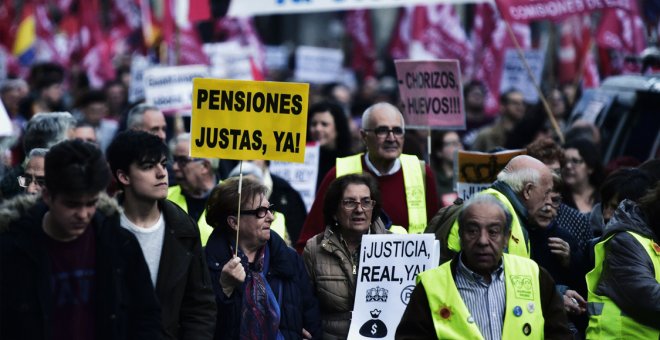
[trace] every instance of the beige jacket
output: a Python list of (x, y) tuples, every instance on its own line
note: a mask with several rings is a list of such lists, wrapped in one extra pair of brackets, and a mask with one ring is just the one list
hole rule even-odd
[[(322, 323), (323, 339), (347, 339), (355, 297), (356, 281), (356, 275), (353, 268), (357, 271), (358, 263), (353, 263), (348, 250), (341, 242), (337, 233), (333, 231), (334, 227), (328, 226), (325, 231), (309, 239), (303, 253), (304, 262), (315, 289), (315, 293), (319, 301)], [(370, 234), (383, 234), (390, 233), (379, 219), (370, 226)]]

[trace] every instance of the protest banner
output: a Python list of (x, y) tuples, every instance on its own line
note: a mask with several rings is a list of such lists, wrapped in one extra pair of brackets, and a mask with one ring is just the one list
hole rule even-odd
[(371, 338), (394, 339), (395, 332), (407, 305), (411, 294), (416, 284), (415, 280), (418, 274), (426, 270), (434, 268), (438, 265), (440, 252), (439, 243), (433, 234), (382, 234), (378, 235), (366, 235), (362, 237), (354, 306), (348, 339), (367, 339)]
[(285, 45), (265, 45), (265, 63), (267, 70), (274, 70), (279, 71), (288, 69), (289, 57), (290, 49)]
[(358, 0), (259, 0), (252, 0), (248, 1), (231, 1), (227, 16), (246, 17), (259, 15), (276, 14), (305, 13), (315, 12), (338, 11), (357, 9), (366, 9), (396, 7), (400, 7), (404, 5), (446, 4), (492, 2), (492, 0), (416, 0), (412, 1), (392, 0), (372, 0), (370, 1)]
[(459, 129), (464, 130), (466, 124), (460, 68), (458, 60), (437, 60), (429, 61), (395, 60), (398, 84), (404, 108), (403, 113), (407, 128), (415, 128), (452, 130)]
[(309, 90), (309, 84), (195, 78), (192, 83), (193, 91), (193, 101), (191, 127), (191, 156), (196, 157), (221, 158), (239, 160), (274, 160), (299, 163), (304, 162), (307, 121), (307, 114)]
[(148, 68), (150, 64), (148, 58), (138, 54), (134, 54), (131, 59), (131, 69), (130, 82), (128, 94), (128, 99), (129, 103), (135, 103), (144, 99), (145, 98), (144, 87), (144, 71)]
[(210, 77), (215, 78), (246, 80), (253, 80), (253, 76), (251, 67), (249, 50), (236, 41), (216, 43), (203, 45), (203, 51), (208, 57), (210, 61)]
[[(537, 103), (539, 99), (538, 94), (535, 89), (535, 85), (530, 78), (521, 59), (515, 49), (507, 49), (505, 53), (505, 58), (503, 67), (503, 71), (500, 83), (500, 90), (502, 93), (512, 89), (520, 91), (523, 95), (525, 102), (530, 103)], [(540, 50), (529, 50), (524, 52), (524, 56), (533, 74), (536, 81), (536, 86), (539, 86), (543, 69), (545, 57), (545, 52)]]
[(293, 163), (274, 161), (270, 163), (269, 169), (271, 173), (281, 177), (287, 181), (301, 196), (305, 205), (307, 212), (310, 210), (315, 198), (316, 189), (316, 181), (318, 174), (318, 170), (320, 154), (320, 144), (315, 142), (311, 142), (306, 144), (304, 163)]
[(456, 154), (454, 164), (454, 176), (456, 183), (456, 189), (458, 196), (464, 200), (468, 199), (473, 195), (488, 188), (497, 179), (497, 175), (513, 157), (527, 153), (522, 148), (515, 150), (511, 150), (495, 153), (485, 153), (459, 150)]
[(12, 136), (13, 134), (13, 125), (11, 121), (4, 105), (2, 101), (2, 99), (0, 99), (0, 137), (7, 136)]
[(192, 79), (203, 77), (208, 74), (208, 67), (204, 65), (190, 65), (188, 66), (160, 67), (155, 67), (147, 69), (144, 74), (145, 98), (147, 103), (157, 106), (164, 113), (173, 113), (177, 111), (184, 111), (189, 112), (192, 106)]
[(558, 20), (568, 17), (572, 15), (611, 8), (616, 8), (630, 11), (637, 7), (636, 0), (494, 0), (503, 18), (508, 21), (520, 21), (525, 22), (530, 21), (547, 19)]
[(314, 83), (319, 84), (329, 83), (338, 81), (342, 70), (344, 55), (340, 49), (312, 47), (313, 46), (300, 46), (296, 49), (295, 56), (296, 64), (294, 73), (294, 77), (297, 81)]

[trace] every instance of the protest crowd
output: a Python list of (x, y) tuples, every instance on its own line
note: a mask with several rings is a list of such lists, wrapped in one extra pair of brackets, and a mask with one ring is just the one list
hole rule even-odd
[[(519, 339), (658, 339), (660, 335), (660, 53), (658, 46), (660, 5), (632, 0), (607, 2), (593, 8), (524, 7), (520, 0), (454, 5), (444, 3), (398, 8), (386, 54), (378, 52), (372, 21), (377, 9), (338, 7), (333, 11), (345, 22), (346, 46), (264, 46), (287, 16), (243, 17), (250, 11), (263, 16), (268, 6), (246, 5), (240, 1), (72, 1), (7, 1), (0, 8), (0, 339)], [(599, 89), (618, 77), (637, 80), (638, 92)], [(623, 146), (621, 135), (633, 141)]]

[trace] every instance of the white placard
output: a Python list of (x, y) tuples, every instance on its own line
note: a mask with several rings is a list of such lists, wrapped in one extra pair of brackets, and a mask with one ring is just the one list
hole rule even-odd
[(354, 306), (348, 339), (394, 339), (395, 333), (415, 285), (416, 276), (423, 271), (434, 268), (439, 264), (439, 244), (433, 234), (414, 234), (408, 235), (400, 234), (364, 235), (361, 243), (359, 267), (357, 273), (357, 283)]
[(314, 83), (318, 84), (322, 84), (340, 81), (343, 70), (344, 53), (339, 49), (323, 48), (308, 46), (301, 46), (296, 49), (295, 66), (294, 76), (297, 81)]
[[(509, 89), (514, 88), (523, 93), (525, 102), (530, 103), (536, 103), (539, 98), (534, 86), (523, 63), (520, 59), (518, 53), (515, 49), (507, 49), (505, 56), (503, 71), (500, 86), (500, 92), (503, 93)], [(524, 54), (526, 60), (538, 85), (540, 84), (544, 63), (545, 53), (540, 50), (527, 50)]]
[(304, 202), (307, 212), (310, 210), (315, 198), (320, 152), (320, 145), (317, 143), (307, 143), (305, 150), (305, 163), (297, 163), (273, 161), (270, 164), (269, 169), (271, 173), (281, 177), (287, 181), (295, 190), (299, 192)]
[(249, 50), (236, 41), (219, 43), (203, 44), (203, 52), (209, 57), (210, 63), (210, 77), (224, 79), (247, 80), (253, 80), (253, 76), (251, 67)]
[(265, 46), (265, 65), (268, 70), (284, 70), (288, 68), (289, 58), (289, 47), (282, 45), (280, 46)]
[(171, 113), (177, 111), (190, 111), (192, 107), (192, 102), (193, 78), (203, 78), (208, 76), (208, 67), (204, 65), (189, 65), (189, 66), (155, 67), (147, 69), (144, 73), (145, 99), (147, 103), (157, 106), (165, 113)]
[(145, 98), (143, 77), (144, 75), (144, 71), (149, 67), (150, 63), (148, 58), (144, 56), (140, 55), (133, 55), (131, 61), (131, 70), (129, 89), (129, 103), (135, 103)]
[(13, 133), (13, 125), (11, 121), (4, 105), (2, 101), (2, 99), (0, 99), (0, 137), (3, 136), (11, 136)]
[(258, 15), (275, 14), (301, 13), (310, 12), (337, 11), (366, 8), (377, 8), (398, 7), (406, 5), (443, 4), (494, 2), (491, 0), (406, 0), (372, 0), (368, 1), (362, 0), (235, 0), (230, 2), (228, 16), (234, 16), (245, 17)]

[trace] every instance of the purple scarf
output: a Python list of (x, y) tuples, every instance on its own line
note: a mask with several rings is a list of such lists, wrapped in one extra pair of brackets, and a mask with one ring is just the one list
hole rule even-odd
[(245, 340), (254, 340), (267, 339), (278, 340), (284, 338), (279, 330), (280, 318), (280, 307), (270, 286), (265, 278), (269, 265), (269, 249), (267, 245), (258, 251), (255, 257), (255, 263), (251, 266), (247, 265), (248, 260), (244, 253), (239, 249), (238, 254), (246, 270), (246, 276), (244, 284), (243, 300), (241, 312), (240, 339)]

